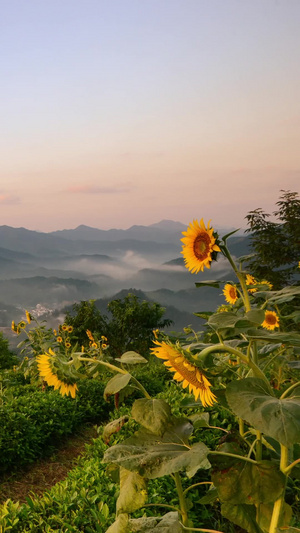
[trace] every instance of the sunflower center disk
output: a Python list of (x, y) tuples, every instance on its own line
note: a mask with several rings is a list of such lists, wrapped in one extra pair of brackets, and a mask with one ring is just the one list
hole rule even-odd
[(202, 260), (208, 257), (209, 253), (210, 238), (208, 234), (207, 233), (203, 233), (199, 235), (198, 235), (195, 240), (193, 244), (193, 248), (195, 256), (200, 260)]
[(234, 287), (233, 287), (229, 290), (229, 294), (232, 299), (235, 299), (236, 297), (236, 292)]
[(272, 315), (268, 315), (266, 319), (267, 323), (271, 325), (274, 325), (276, 322), (276, 317)]

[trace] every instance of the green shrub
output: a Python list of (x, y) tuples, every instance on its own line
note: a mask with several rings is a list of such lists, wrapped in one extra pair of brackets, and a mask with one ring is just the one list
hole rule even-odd
[(0, 472), (11, 470), (22, 467), (51, 452), (60, 444), (62, 438), (72, 433), (80, 424), (88, 422), (101, 422), (106, 419), (111, 408), (103, 399), (104, 384), (96, 380), (91, 381), (83, 380), (79, 383), (79, 391), (76, 400), (63, 396), (51, 389), (46, 391), (38, 390), (33, 391), (30, 385), (21, 386), (12, 388), (16, 393), (15, 397), (8, 401), (0, 407), (0, 447), (2, 452), (0, 456)]

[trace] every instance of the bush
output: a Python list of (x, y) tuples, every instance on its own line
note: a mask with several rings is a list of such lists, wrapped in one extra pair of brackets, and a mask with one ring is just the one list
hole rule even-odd
[(106, 419), (110, 408), (103, 399), (103, 393), (104, 387), (103, 383), (95, 380), (91, 381), (82, 380), (79, 384), (79, 392), (76, 400), (61, 395), (56, 391), (50, 390), (46, 391), (38, 390), (32, 391), (32, 386), (16, 387), (17, 396), (0, 407), (0, 446), (2, 452), (0, 456), (0, 472), (11, 470), (22, 467), (51, 452), (60, 444), (62, 438), (70, 434), (81, 424), (87, 422), (98, 422)]

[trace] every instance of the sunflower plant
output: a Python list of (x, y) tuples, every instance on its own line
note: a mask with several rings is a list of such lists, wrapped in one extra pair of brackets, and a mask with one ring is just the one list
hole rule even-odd
[[(191, 330), (187, 328), (186, 342), (173, 341), (156, 330), (154, 344), (151, 351), (173, 374), (173, 379), (195, 397), (189, 404), (195, 411), (187, 416), (174, 416), (171, 405), (162, 398), (153, 398), (134, 376), (135, 365), (148, 363), (146, 359), (136, 352), (128, 351), (111, 362), (102, 350), (98, 353), (71, 351), (63, 356), (57, 347), (39, 355), (38, 368), (42, 379), (65, 394), (76, 395), (76, 381), (78, 373), (95, 376), (101, 367), (113, 372), (114, 376), (108, 381), (104, 393), (106, 400), (112, 395), (122, 400), (135, 390), (142, 396), (133, 402), (130, 416), (140, 427), (135, 433), (121, 442), (108, 448), (104, 455), (104, 460), (119, 471), (120, 489), (116, 507), (116, 520), (106, 533), (127, 533), (131, 531), (156, 532), (204, 531), (216, 533), (215, 529), (208, 529), (191, 521), (191, 492), (208, 484), (209, 490), (197, 505), (220, 502), (222, 516), (250, 533), (276, 533), (280, 531), (300, 531), (294, 527), (293, 509), (286, 501), (286, 494), (291, 482), (300, 476), (300, 382), (295, 377), (295, 369), (299, 368), (300, 336), (296, 328), (300, 318), (297, 310), (289, 316), (295, 325), (295, 331), (284, 331), (285, 318), (282, 312), (286, 302), (292, 303), (300, 294), (300, 285), (292, 285), (275, 292), (268, 280), (258, 280), (242, 268), (246, 258), (236, 261), (232, 258), (226, 241), (234, 232), (220, 238), (215, 230), (201, 219), (190, 224), (182, 239), (185, 265), (195, 275), (210, 267), (220, 254), (227, 259), (233, 270), (234, 280), (197, 282), (196, 286), (211, 285), (222, 290), (225, 302), (215, 313), (207, 314), (208, 335), (190, 337)], [(236, 431), (222, 430), (225, 434), (216, 448), (211, 449), (201, 440), (195, 439), (195, 429), (200, 427), (211, 431), (220, 430), (209, 423), (210, 415), (218, 403), (236, 418)], [(165, 502), (147, 503), (147, 485), (149, 480), (169, 475), (177, 489), (178, 503), (174, 505)], [(111, 422), (104, 430), (105, 443), (128, 422), (127, 414)], [(167, 512), (164, 516), (131, 518), (131, 514), (154, 505), (157, 509), (165, 507)], [(200, 470), (207, 471), (207, 480), (194, 482)], [(87, 335), (92, 343), (96, 335), (88, 330)]]

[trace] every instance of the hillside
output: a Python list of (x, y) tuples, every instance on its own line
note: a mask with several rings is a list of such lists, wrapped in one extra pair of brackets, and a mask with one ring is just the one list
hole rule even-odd
[[(211, 269), (193, 276), (185, 267), (183, 259), (180, 254), (182, 232), (187, 227), (179, 222), (165, 220), (149, 226), (133, 226), (126, 230), (102, 230), (82, 225), (74, 229), (45, 233), (6, 226), (0, 226), (0, 289), (1, 293), (0, 314), (0, 328), (7, 328), (13, 319), (20, 320), (26, 308), (39, 315), (43, 314), (43, 308), (48, 314), (56, 311), (58, 315), (63, 308), (77, 301), (93, 299), (104, 303), (113, 298), (121, 291), (140, 290), (145, 298), (159, 303), (167, 308), (167, 316), (175, 321), (174, 329), (182, 329), (187, 323), (197, 327), (199, 321), (191, 313), (205, 309), (213, 309), (224, 300), (220, 291), (207, 287), (195, 290), (195, 281), (214, 279), (221, 279), (225, 281), (232, 278), (227, 265), (222, 256), (213, 264)], [(236, 234), (227, 241), (234, 256), (246, 255), (249, 250), (249, 236)]]

